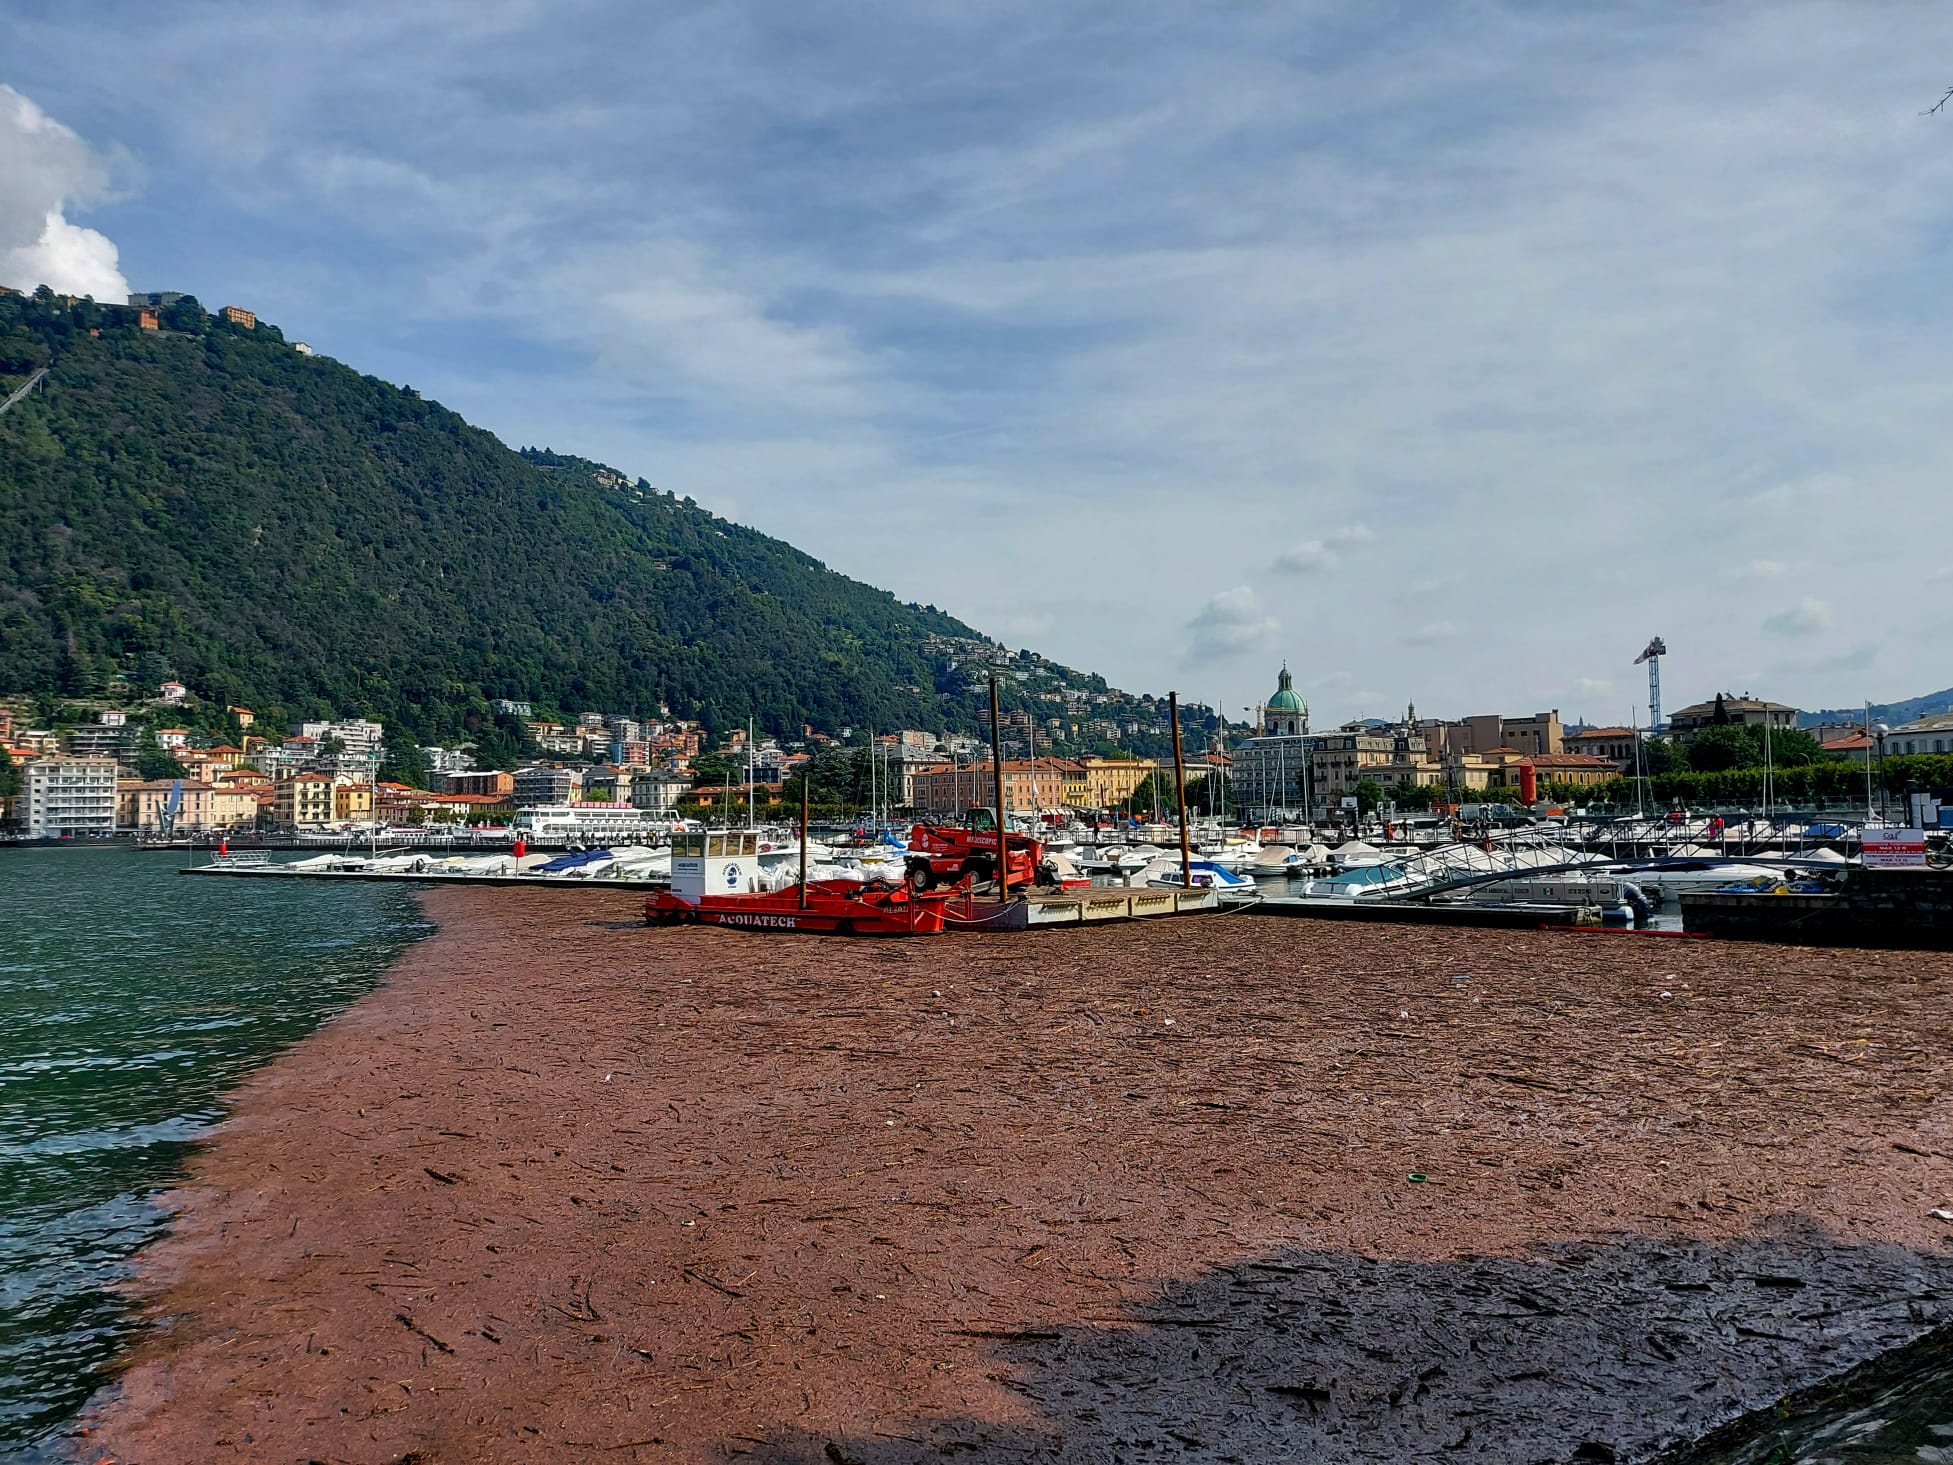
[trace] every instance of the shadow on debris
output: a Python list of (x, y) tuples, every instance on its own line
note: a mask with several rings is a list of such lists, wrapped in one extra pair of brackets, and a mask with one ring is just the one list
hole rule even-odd
[(1894, 1245), (1846, 1245), (1795, 1219), (1765, 1235), (1721, 1245), (1643, 1239), (1555, 1246), (1528, 1256), (1420, 1264), (1289, 1249), (1184, 1281), (1167, 1282), (1121, 1323), (1014, 1330), (992, 1340), (993, 1378), (1020, 1395), (1038, 1422), (1026, 1428), (930, 1417), (876, 1421), (873, 1432), (833, 1439), (783, 1432), (754, 1456), (773, 1465), (878, 1465), (953, 1457), (1124, 1462), (1138, 1459), (1396, 1461), (1412, 1458), (1548, 1462), (1643, 1460), (1924, 1335), (1953, 1316), (1953, 1255), (1919, 1254)]

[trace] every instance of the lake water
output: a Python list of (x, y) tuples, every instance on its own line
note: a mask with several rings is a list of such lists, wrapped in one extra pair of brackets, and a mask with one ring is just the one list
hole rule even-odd
[(131, 1320), (113, 1285), (164, 1223), (153, 1198), (178, 1176), (190, 1144), (222, 1115), (221, 1096), (246, 1072), (367, 991), (402, 947), (427, 931), (408, 892), (384, 885), (186, 879), (175, 873), (188, 855), (84, 847), (0, 849), (0, 1461), (39, 1461), (131, 1335)]

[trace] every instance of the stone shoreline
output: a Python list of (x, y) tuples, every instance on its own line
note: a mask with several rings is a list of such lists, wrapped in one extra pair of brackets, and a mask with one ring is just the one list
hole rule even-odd
[(1121, 1459), (1384, 1460), (1432, 1450), (1482, 1460), (1641, 1458), (1908, 1340), (1953, 1315), (1953, 1229), (1925, 1213), (1952, 1200), (1953, 957), (1581, 935), (1406, 929), (1229, 916), (1082, 931), (871, 942), (641, 926), (629, 894), (439, 890), (424, 897), (439, 934), (404, 953), (387, 985), (247, 1081), (223, 1130), (194, 1160), (174, 1232), (143, 1259), (142, 1284), (158, 1324), (74, 1440), (76, 1459), (330, 1461)]

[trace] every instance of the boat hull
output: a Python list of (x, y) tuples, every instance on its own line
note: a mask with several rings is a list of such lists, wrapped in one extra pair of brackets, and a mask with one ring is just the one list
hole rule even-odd
[(938, 934), (945, 929), (944, 907), (948, 897), (933, 896), (901, 887), (869, 892), (853, 882), (811, 882), (803, 902), (799, 887), (764, 893), (709, 894), (696, 901), (686, 901), (666, 890), (654, 892), (645, 903), (647, 925), (708, 924), (755, 931), (870, 936), (909, 936)]

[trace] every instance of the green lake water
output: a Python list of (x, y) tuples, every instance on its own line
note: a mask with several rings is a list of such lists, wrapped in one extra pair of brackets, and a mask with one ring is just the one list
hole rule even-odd
[(223, 1112), (222, 1096), (241, 1076), (370, 989), (394, 955), (428, 929), (408, 892), (383, 885), (193, 879), (176, 874), (188, 856), (112, 847), (0, 849), (0, 1461), (41, 1461), (131, 1336), (132, 1320), (116, 1289), (132, 1254), (155, 1238), (164, 1222), (154, 1197), (178, 1177), (189, 1148)]

